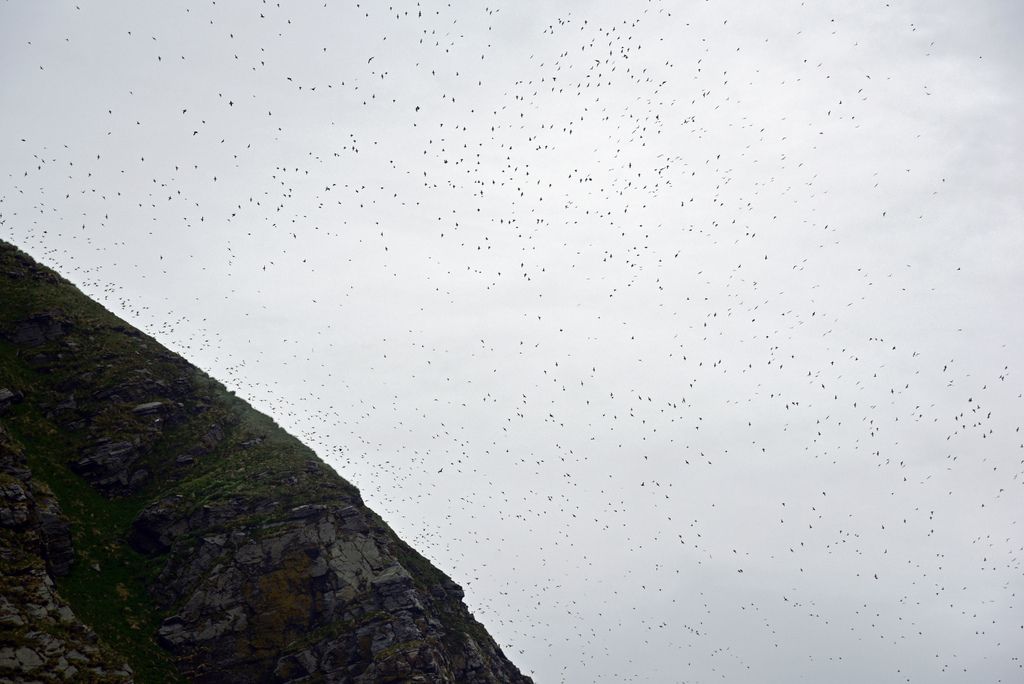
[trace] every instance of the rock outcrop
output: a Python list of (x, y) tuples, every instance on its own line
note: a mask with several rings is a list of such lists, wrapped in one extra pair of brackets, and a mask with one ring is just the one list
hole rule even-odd
[(70, 525), (51, 491), (33, 478), (23, 451), (0, 424), (0, 682), (13, 681), (63, 682), (68, 681), (126, 682), (132, 679), (131, 669), (98, 643), (95, 633), (79, 620), (69, 606), (56, 592), (53, 578), (67, 576), (74, 558)]
[(0, 242), (0, 557), (0, 681), (393, 682), (528, 682), (465, 607), (461, 588), (398, 538), (383, 521), (364, 505), (358, 492), (303, 445), (210, 378), (84, 296), (66, 281), (9, 245)]

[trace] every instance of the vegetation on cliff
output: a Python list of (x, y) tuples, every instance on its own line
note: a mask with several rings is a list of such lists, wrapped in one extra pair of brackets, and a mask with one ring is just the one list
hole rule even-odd
[(231, 676), (246, 681), (527, 681), (463, 605), (461, 589), (400, 539), (363, 504), (358, 492), (301, 443), (203, 373), (80, 293), (75, 287), (14, 248), (0, 242), (0, 535), (4, 578), (31, 576), (53, 605), (52, 609), (28, 611), (22, 589), (7, 581), (0, 585), (0, 677), (30, 676), (58, 681), (82, 676), (108, 681), (222, 681)]

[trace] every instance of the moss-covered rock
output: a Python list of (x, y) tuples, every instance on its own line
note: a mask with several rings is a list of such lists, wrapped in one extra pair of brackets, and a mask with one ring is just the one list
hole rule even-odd
[[(56, 672), (98, 681), (239, 681), (256, 682), (321, 681), (527, 682), (462, 603), (462, 589), (396, 536), (381, 519), (365, 507), (357, 490), (328, 467), (308, 448), (197, 369), (91, 301), (70, 284), (8, 244), (0, 245), (0, 420), (9, 449), (11, 465), (0, 472), (0, 558), (4, 579), (0, 587), (0, 672)], [(71, 651), (87, 657), (72, 664)]]

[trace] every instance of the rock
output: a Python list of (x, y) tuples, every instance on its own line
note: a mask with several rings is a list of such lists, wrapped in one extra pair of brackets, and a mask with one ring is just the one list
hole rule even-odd
[(66, 334), (70, 327), (62, 313), (55, 311), (48, 311), (35, 314), (28, 319), (17, 323), (13, 332), (10, 336), (10, 340), (15, 344), (24, 347), (35, 347), (60, 338)]
[(65, 576), (69, 573), (75, 558), (75, 553), (73, 548), (70, 524), (59, 507), (55, 499), (49, 498), (41, 498), (37, 509), (38, 525), (43, 547), (43, 556), (52, 575), (58, 577)]
[[(163, 622), (158, 635), (163, 646), (179, 654), (202, 654), (207, 663), (217, 663), (217, 672), (233, 671), (244, 680), (258, 677), (255, 667), (269, 634), (280, 643), (302, 643), (308, 632), (327, 629), (331, 623), (355, 621), (358, 628), (344, 636), (324, 636), (293, 654), (280, 654), (264, 666), (282, 681), (309, 676), (335, 681), (374, 681), (388, 677), (401, 678), (428, 672), (430, 682), (529, 681), (512, 668), (497, 677), (490, 669), (501, 657), (497, 647), (466, 641), (468, 652), (453, 661), (439, 644), (450, 630), (441, 619), (425, 619), (462, 592), (447, 577), (433, 589), (420, 588), (410, 571), (393, 557), (386, 530), (372, 524), (350, 525), (355, 507), (305, 504), (281, 511), (269, 537), (266, 522), (249, 534), (211, 534), (200, 536), (200, 546), (181, 558), (184, 568), (174, 559), (186, 550), (175, 541), (193, 535), (210, 517), (184, 514), (185, 501), (176, 497), (146, 510), (136, 521), (136, 546), (170, 551), (173, 575), (161, 578), (172, 594), (189, 596), (179, 613)], [(193, 669), (186, 672), (192, 681), (216, 681), (205, 670)], [(472, 618), (463, 606), (452, 613), (454, 620), (472, 622)], [(237, 504), (231, 511), (243, 519), (248, 508)], [(176, 528), (174, 520), (191, 520), (190, 529)], [(344, 527), (361, 528), (371, 533), (342, 533)], [(286, 603), (278, 603), (277, 596), (290, 596)], [(468, 664), (457, 670), (456, 661)]]
[(63, 357), (62, 353), (54, 352), (40, 352), (27, 357), (27, 365), (34, 371), (38, 373), (50, 373), (54, 366), (58, 365)]
[(179, 466), (189, 466), (194, 464), (197, 458), (209, 454), (221, 443), (224, 438), (224, 432), (222, 427), (214, 422), (205, 433), (198, 443), (190, 448), (187, 453), (182, 454), (176, 457), (175, 463)]
[(149, 478), (149, 471), (145, 469), (139, 469), (132, 473), (130, 476), (128, 484), (129, 489), (135, 490), (141, 487)]
[(71, 411), (77, 408), (77, 403), (74, 394), (70, 394), (54, 408), (58, 411)]
[(164, 408), (164, 403), (160, 401), (153, 401), (136, 405), (132, 410), (133, 413), (137, 415), (149, 415), (161, 412)]
[(317, 517), (323, 514), (327, 511), (327, 507), (322, 505), (310, 504), (305, 504), (291, 509), (287, 515), (287, 519), (293, 520), (304, 519), (313, 517)]
[(22, 483), (15, 481), (0, 485), (0, 526), (7, 527), (20, 527), (28, 521), (31, 514), (29, 498)]
[(35, 651), (26, 647), (22, 647), (15, 650), (14, 656), (18, 667), (21, 671), (30, 672), (40, 667), (44, 661)]
[(132, 465), (140, 458), (141, 453), (136, 444), (126, 441), (102, 442), (83, 449), (79, 458), (70, 465), (73, 471), (101, 490), (122, 491), (128, 490), (135, 484), (132, 480)]
[(0, 415), (2, 415), (14, 404), (21, 402), (24, 398), (22, 394), (5, 387), (0, 387)]

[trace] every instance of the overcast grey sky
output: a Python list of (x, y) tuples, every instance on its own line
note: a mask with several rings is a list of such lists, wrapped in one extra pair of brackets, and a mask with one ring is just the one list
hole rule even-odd
[(1022, 6), (1019, 2), (833, 1), (263, 3), (22, 2), (0, 3), (0, 235), (57, 269), (97, 299), (226, 383), (319, 451), (397, 531), (467, 589), (467, 602), (518, 665), (542, 682), (1020, 682), (1024, 634), (1022, 546), (1024, 270)]

